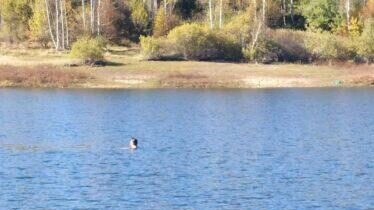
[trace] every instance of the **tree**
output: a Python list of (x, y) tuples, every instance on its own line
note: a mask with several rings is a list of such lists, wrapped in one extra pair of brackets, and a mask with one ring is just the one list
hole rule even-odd
[(306, 18), (307, 22), (309, 28), (313, 30), (319, 30), (330, 31), (335, 28), (341, 23), (341, 16), (339, 12), (339, 3), (335, 0), (315, 0), (311, 1), (307, 0), (304, 0), (301, 5), (302, 13)]
[(166, 16), (164, 7), (160, 7), (160, 8), (158, 11), (154, 20), (153, 31), (153, 36), (158, 37), (166, 35), (168, 31), (167, 20), (167, 14)]
[(192, 18), (194, 14), (198, 13), (200, 10), (198, 3), (196, 0), (180, 0), (176, 2), (175, 9), (176, 14), (180, 16), (183, 19), (190, 19)]
[(121, 17), (120, 8), (112, 1), (101, 1), (98, 10), (98, 21), (97, 19), (98, 25), (98, 34), (112, 41), (118, 40), (120, 36), (120, 29), (118, 28), (123, 27), (119, 24), (120, 22), (120, 15)]
[(47, 47), (49, 41), (48, 26), (46, 11), (45, 5), (43, 0), (35, 0), (32, 6), (33, 14), (30, 20), (29, 19), (30, 37), (31, 39), (40, 43), (43, 47)]
[(147, 27), (147, 26), (149, 22), (149, 18), (148, 13), (146, 9), (145, 5), (142, 0), (132, 0), (131, 3), (131, 17), (134, 24), (139, 34), (140, 33)]
[(213, 10), (212, 6), (213, 8), (212, 4), (212, 0), (209, 0), (209, 19), (210, 27), (212, 30), (214, 26), (213, 19)]
[[(68, 48), (69, 42), (68, 29), (69, 31), (67, 20), (66, 4), (65, 0), (46, 0), (44, 1), (46, 10), (45, 10), (47, 18), (48, 23), (48, 27), (51, 39), (54, 45), (56, 50), (65, 50), (67, 46)], [(51, 23), (53, 19), (55, 23)], [(50, 8), (54, 8), (54, 10), (52, 9)]]
[(32, 15), (32, 10), (31, 5), (29, 0), (2, 0), (1, 5), (2, 27), (3, 37), (11, 43), (15, 41), (23, 40), (26, 38), (27, 32), (29, 28), (28, 22)]
[(82, 2), (82, 12), (83, 26), (84, 32), (86, 29), (86, 17), (85, 4), (85, 0), (80, 1)]
[(165, 12), (165, 7), (160, 7), (158, 11), (154, 20), (153, 27), (153, 35), (156, 37), (167, 35), (168, 32), (176, 26), (178, 25), (179, 21), (178, 17), (176, 16), (172, 13)]

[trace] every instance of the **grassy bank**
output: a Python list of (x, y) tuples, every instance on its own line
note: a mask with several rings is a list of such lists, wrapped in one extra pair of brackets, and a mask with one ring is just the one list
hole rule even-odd
[(143, 61), (138, 50), (134, 48), (111, 47), (106, 54), (107, 65), (103, 67), (79, 66), (71, 65), (78, 62), (69, 58), (67, 54), (37, 49), (18, 50), (4, 49), (0, 55), (0, 87), (37, 87), (92, 88), (267, 88), (290, 87), (329, 87), (374, 86), (374, 65), (358, 65), (346, 63), (342, 64), (326, 65), (280, 64), (264, 65), (237, 63), (203, 62), (187, 61)]

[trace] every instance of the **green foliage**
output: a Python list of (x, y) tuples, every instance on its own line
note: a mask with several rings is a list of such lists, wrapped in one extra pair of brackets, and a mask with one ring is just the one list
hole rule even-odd
[(144, 4), (142, 0), (131, 0), (130, 7), (131, 5), (131, 18), (134, 24), (137, 28), (139, 31), (144, 29), (148, 25), (149, 21), (148, 13), (146, 9), (146, 5)]
[(99, 61), (104, 59), (104, 49), (106, 45), (104, 39), (100, 37), (96, 38), (91, 38), (87, 36), (79, 38), (74, 44), (73, 42), (71, 53), (70, 52), (71, 57), (81, 59), (83, 62), (87, 64), (91, 64), (95, 62), (95, 61)]
[(330, 31), (337, 27), (341, 23), (342, 18), (339, 12), (339, 1), (333, 0), (312, 0), (314, 1), (307, 0), (303, 0), (301, 7), (302, 13), (306, 18), (309, 28), (314, 31)]

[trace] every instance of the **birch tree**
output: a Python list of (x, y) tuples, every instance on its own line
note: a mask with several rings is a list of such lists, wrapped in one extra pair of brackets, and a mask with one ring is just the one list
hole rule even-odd
[(86, 17), (85, 4), (85, 0), (82, 0), (82, 13), (83, 27), (85, 31), (86, 29)]
[(65, 50), (69, 45), (69, 32), (67, 15), (66, 6), (66, 0), (52, 0), (52, 6), (54, 9), (50, 9), (51, 4), (51, 0), (44, 0), (45, 6), (45, 14), (47, 21), (48, 25), (48, 29), (50, 36), (50, 38), (56, 50)]
[(55, 27), (56, 39), (56, 44), (57, 42), (56, 50), (60, 50), (60, 36), (59, 21), (59, 13), (58, 0), (55, 0), (55, 21), (56, 29)]
[(351, 7), (350, 0), (346, 0), (345, 4), (346, 14), (347, 32), (348, 31), (350, 30), (350, 13)]
[(64, 51), (65, 49), (65, 30), (64, 19), (65, 19), (64, 17), (63, 2), (62, 0), (59, 0), (60, 11), (60, 15), (61, 29), (61, 46)]
[(94, 0), (90, 0), (90, 17), (91, 33), (93, 34), (95, 30), (94, 26), (95, 22), (95, 13)]
[(220, 4), (219, 19), (219, 27), (221, 30), (223, 23), (223, 0), (220, 0)]
[(97, 16), (97, 34), (99, 37), (100, 33), (100, 26), (101, 22), (100, 24), (101, 8), (101, 0), (98, 0)]
[(262, 21), (264, 25), (265, 27), (266, 25), (266, 0), (262, 0)]
[(294, 0), (290, 0), (290, 12), (292, 24), (294, 24)]
[(52, 25), (50, 15), (49, 5), (47, 0), (45, 0), (46, 13), (47, 17), (49, 31), (52, 42), (56, 50), (58, 49), (58, 46), (56, 41), (55, 36), (53, 33), (52, 29)]
[(281, 7), (283, 19), (283, 25), (286, 26), (286, 0), (282, 0), (282, 7), (281, 5), (282, 9)]
[(212, 0), (209, 0), (209, 15), (210, 27), (212, 30), (214, 26), (213, 23), (213, 13), (212, 9), (213, 11), (212, 6)]
[(65, 20), (64, 23), (65, 21), (66, 36), (66, 46), (69, 46), (70, 42), (69, 41), (69, 29), (68, 25), (69, 27), (68, 23), (67, 14), (66, 4), (66, 0), (64, 0), (64, 16)]

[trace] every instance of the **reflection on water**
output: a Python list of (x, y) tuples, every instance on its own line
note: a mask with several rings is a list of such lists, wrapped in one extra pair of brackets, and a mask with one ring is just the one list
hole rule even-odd
[[(373, 150), (374, 122), (374, 89), (301, 89), (229, 91), (219, 90), (206, 91), (200, 90), (107, 91), (61, 90), (18, 90), (2, 89), (0, 93), (0, 209), (209, 209), (374, 209), (374, 154)], [(137, 151), (124, 150), (133, 135), (141, 141)]]

